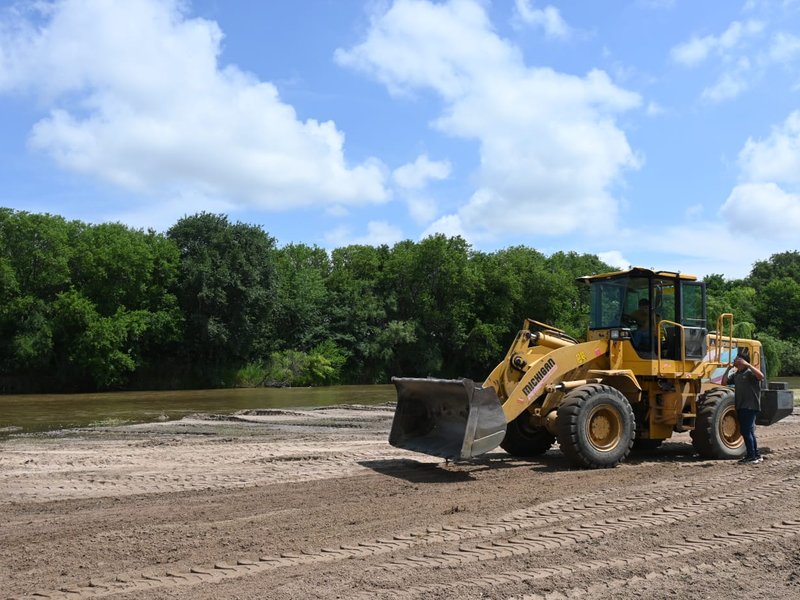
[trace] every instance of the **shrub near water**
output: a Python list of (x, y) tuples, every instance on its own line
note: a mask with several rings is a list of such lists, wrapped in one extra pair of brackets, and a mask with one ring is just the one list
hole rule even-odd
[(249, 388), (262, 386), (267, 378), (267, 369), (264, 365), (255, 363), (249, 363), (237, 371), (235, 375), (235, 386)]
[(340, 349), (332, 342), (327, 341), (308, 352), (293, 350), (286, 350), (272, 353), (269, 361), (266, 365), (253, 363), (247, 365), (239, 370), (236, 375), (236, 385), (242, 387), (257, 387), (262, 386), (283, 387), (328, 385), (339, 382), (342, 367), (347, 359)]

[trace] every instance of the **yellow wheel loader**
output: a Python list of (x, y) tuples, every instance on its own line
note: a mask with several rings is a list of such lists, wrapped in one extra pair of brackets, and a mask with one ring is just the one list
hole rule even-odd
[[(673, 272), (635, 268), (625, 271), (582, 277), (578, 281), (590, 285), (590, 308), (588, 338), (582, 343), (556, 328), (527, 318), (503, 359), (480, 386), (468, 379), (393, 378), (398, 399), (389, 439), (393, 446), (454, 460), (467, 460), (500, 446), (513, 456), (534, 456), (544, 453), (556, 442), (573, 465), (589, 468), (612, 467), (625, 460), (633, 448), (654, 448), (674, 433), (688, 431), (700, 457), (725, 459), (743, 456), (745, 451), (735, 411), (732, 390), (721, 383), (721, 376), (740, 350), (746, 347), (753, 365), (767, 372), (761, 342), (733, 337), (733, 314), (720, 315), (714, 332), (707, 329), (705, 285), (694, 276)], [(785, 383), (767, 384), (765, 378), (758, 424), (771, 425), (792, 413), (794, 396)]]

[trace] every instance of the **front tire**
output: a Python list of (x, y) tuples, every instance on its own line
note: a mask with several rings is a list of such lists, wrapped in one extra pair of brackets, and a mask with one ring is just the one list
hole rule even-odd
[(558, 410), (557, 423), (558, 434), (557, 438), (562, 450), (573, 465), (588, 468), (606, 468), (615, 466), (628, 456), (635, 438), (636, 427), (634, 414), (631, 405), (621, 392), (610, 386), (598, 384), (589, 384), (575, 389), (567, 394)]
[(518, 457), (531, 457), (543, 454), (549, 450), (555, 440), (555, 436), (544, 428), (531, 424), (531, 414), (526, 410), (507, 425), (505, 438), (500, 445), (510, 455)]
[(702, 458), (711, 459), (732, 459), (744, 456), (745, 452), (744, 440), (740, 432), (735, 406), (733, 389), (725, 388), (715, 388), (702, 395), (698, 404), (695, 428), (690, 434), (694, 448)]

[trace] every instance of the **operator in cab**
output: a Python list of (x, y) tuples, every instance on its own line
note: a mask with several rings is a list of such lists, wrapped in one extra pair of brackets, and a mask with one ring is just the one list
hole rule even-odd
[(636, 323), (637, 327), (632, 336), (632, 344), (638, 350), (649, 350), (650, 346), (650, 304), (648, 298), (641, 298), (638, 303), (638, 308), (630, 314), (630, 318)]

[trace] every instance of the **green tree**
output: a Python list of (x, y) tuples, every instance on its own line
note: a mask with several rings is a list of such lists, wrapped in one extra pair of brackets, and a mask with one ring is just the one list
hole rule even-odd
[(275, 325), (278, 342), (283, 349), (290, 348), (305, 351), (318, 344), (330, 335), (329, 314), (330, 303), (327, 282), (331, 269), (331, 264), (327, 252), (323, 249), (300, 244), (290, 244), (276, 251), (276, 268), (277, 290)]
[(153, 231), (146, 232), (129, 228), (117, 222), (84, 227), (76, 237), (71, 262), (72, 284), (94, 303), (100, 313), (106, 315), (114, 314), (119, 306), (156, 310), (174, 302), (174, 296), (169, 294), (169, 290), (176, 282), (179, 257), (176, 245)]
[(61, 217), (47, 214), (35, 214), (3, 208), (0, 211), (0, 255), (13, 270), (16, 283), (21, 294), (27, 294), (45, 300), (52, 300), (56, 294), (69, 288), (71, 281), (70, 259), (73, 255), (74, 239), (81, 225), (76, 222), (68, 222)]
[(53, 306), (54, 335), (59, 347), (57, 364), (61, 375), (68, 376), (74, 380), (89, 382), (95, 387), (103, 389), (122, 386), (127, 383), (130, 376), (142, 363), (140, 340), (155, 327), (153, 314), (148, 311), (129, 311), (120, 306), (113, 315), (104, 316), (98, 311), (95, 303), (76, 290), (70, 290), (59, 295)]
[(400, 242), (393, 247), (385, 265), (385, 284), (396, 301), (396, 307), (390, 314), (391, 320), (415, 323), (414, 341), (399, 347), (395, 357), (397, 374), (412, 375), (439, 374), (443, 376), (457, 376), (462, 369), (464, 349), (474, 321), (474, 295), (479, 283), (478, 273), (470, 261), (471, 253), (469, 245), (460, 237), (447, 238), (443, 235), (435, 235), (416, 243), (410, 241)]
[(788, 277), (780, 277), (771, 280), (761, 287), (756, 300), (757, 310), (755, 318), (760, 330), (768, 332), (782, 339), (800, 339), (800, 282)]
[(746, 280), (746, 284), (759, 290), (773, 280), (781, 278), (789, 278), (800, 284), (800, 252), (796, 251), (786, 251), (788, 252), (779, 253), (772, 255), (769, 259), (756, 262)]
[(706, 286), (707, 294), (718, 296), (729, 290), (732, 285), (728, 280), (726, 280), (722, 274), (711, 274), (706, 276), (703, 280)]
[(472, 262), (479, 275), (474, 299), (476, 318), (468, 336), (468, 342), (464, 347), (465, 371), (476, 377), (484, 376), (499, 360), (526, 317), (554, 325), (564, 325), (560, 322), (565, 307), (569, 306), (575, 296), (574, 282), (568, 279), (564, 281), (563, 273), (555, 273), (550, 269), (546, 257), (536, 250), (521, 246), (517, 246), (489, 254), (475, 253)]
[(3, 301), (0, 305), (0, 365), (4, 372), (35, 378), (36, 374), (46, 375), (55, 354), (51, 318), (51, 304), (59, 292), (69, 288), (71, 281), (69, 262), (78, 225), (52, 215), (34, 214), (2, 208), (0, 212), (0, 293)]
[(245, 364), (266, 358), (275, 347), (274, 313), (276, 304), (275, 241), (260, 228), (238, 222), (232, 225), (224, 215), (202, 213), (179, 220), (166, 234), (177, 246), (180, 254), (180, 269), (175, 292), (185, 319), (183, 356), (199, 382), (205, 385), (221, 385), (228, 371), (237, 369)]
[(54, 344), (49, 305), (44, 301), (31, 295), (21, 295), (3, 304), (0, 310), (0, 320), (2, 324), (2, 337), (4, 372), (31, 373), (46, 371), (54, 356)]
[(338, 383), (342, 367), (347, 358), (334, 343), (329, 340), (306, 352), (290, 349), (272, 353), (262, 380), (269, 385), (276, 386), (311, 386), (328, 385)]
[(375, 247), (360, 245), (352, 245), (332, 251), (332, 267), (328, 283), (330, 298), (330, 338), (342, 352), (346, 360), (342, 367), (342, 380), (355, 383), (387, 383), (392, 374), (397, 374), (396, 365), (398, 348), (416, 341), (416, 325), (410, 321), (402, 321), (390, 317), (389, 313), (396, 311), (397, 301), (394, 286), (386, 277), (386, 266), (390, 253), (388, 246)]
[(557, 252), (548, 257), (548, 269), (558, 277), (558, 286), (564, 290), (571, 290), (570, 297), (560, 304), (559, 317), (554, 324), (558, 326), (574, 337), (579, 338), (585, 337), (588, 328), (589, 316), (589, 286), (582, 283), (577, 283), (578, 278), (585, 276), (617, 271), (618, 270), (600, 260), (595, 254), (579, 254), (575, 252)]
[(711, 291), (708, 292), (707, 307), (707, 313), (709, 329), (716, 328), (719, 316), (724, 313), (732, 313), (734, 317), (734, 325), (741, 323), (755, 324), (757, 311), (757, 293), (755, 289), (740, 282), (731, 282), (724, 291), (715, 293)]

